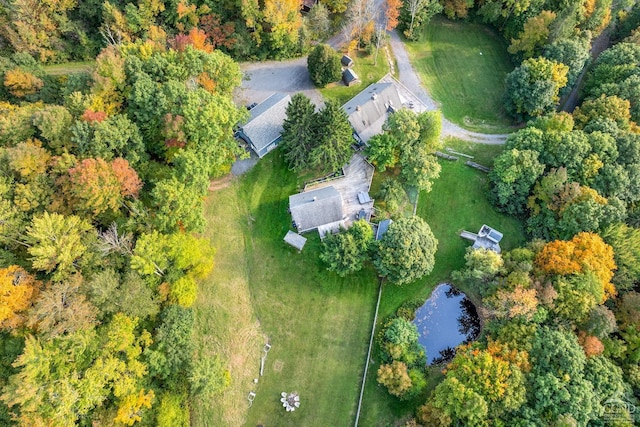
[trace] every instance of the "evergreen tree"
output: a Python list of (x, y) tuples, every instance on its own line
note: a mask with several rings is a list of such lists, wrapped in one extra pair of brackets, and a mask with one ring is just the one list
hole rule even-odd
[(315, 139), (313, 131), (313, 124), (316, 118), (315, 108), (310, 99), (301, 93), (296, 93), (292, 98), (286, 110), (287, 117), (283, 124), (282, 138), (280, 145), (290, 169), (299, 170), (306, 168), (309, 164), (309, 155), (314, 146)]
[(337, 102), (331, 100), (326, 103), (324, 108), (319, 113), (316, 122), (316, 134), (315, 138), (318, 142), (318, 144), (311, 153), (311, 164), (320, 168), (325, 172), (335, 171), (348, 162), (352, 154), (351, 145), (353, 141), (352, 129), (345, 111), (340, 106)]

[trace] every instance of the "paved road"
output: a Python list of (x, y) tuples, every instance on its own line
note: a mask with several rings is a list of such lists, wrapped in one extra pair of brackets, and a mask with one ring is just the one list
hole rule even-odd
[[(261, 102), (274, 92), (282, 92), (291, 93), (302, 92), (312, 100), (319, 107), (323, 105), (323, 98), (311, 81), (307, 70), (306, 57), (287, 61), (276, 61), (245, 63), (241, 64), (245, 77), (240, 88), (234, 95), (236, 102), (242, 104), (250, 104), (254, 102)], [(411, 64), (406, 50), (396, 31), (392, 31), (390, 39), (391, 48), (396, 57), (398, 70), (397, 79), (409, 89), (431, 110), (436, 110), (438, 106), (425, 89)], [(450, 136), (469, 141), (486, 144), (503, 144), (508, 135), (485, 134), (469, 131), (451, 122), (443, 117), (442, 137)], [(331, 46), (338, 47), (346, 40), (345, 33), (341, 32), (328, 41)]]

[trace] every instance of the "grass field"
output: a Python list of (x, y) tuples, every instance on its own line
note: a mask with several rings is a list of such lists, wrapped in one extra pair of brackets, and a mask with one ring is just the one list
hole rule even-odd
[(70, 62), (59, 64), (47, 65), (43, 67), (44, 71), (48, 74), (53, 76), (64, 75), (83, 72), (90, 72), (95, 65), (95, 61), (84, 61), (82, 62)]
[[(224, 356), (238, 364), (231, 389), (208, 408), (193, 408), (195, 426), (242, 425), (305, 426), (347, 425), (354, 421), (377, 291), (377, 279), (371, 269), (346, 280), (326, 271), (318, 259), (319, 238), (311, 232), (305, 250), (301, 254), (285, 245), (282, 238), (290, 226), (290, 217), (287, 211), (289, 195), (297, 191), (296, 178), (283, 164), (278, 150), (263, 159), (248, 175), (233, 183), (231, 187), (212, 193), (207, 202), (208, 233), (217, 248), (216, 269), (197, 303), (197, 340), (202, 346), (212, 342), (221, 350), (229, 341), (232, 347)], [(286, 413), (279, 400), (281, 391), (298, 391), (302, 407), (294, 413)], [(251, 380), (258, 375), (263, 335), (273, 345), (266, 360), (264, 375), (256, 386)], [(247, 394), (253, 389), (257, 393), (253, 406), (248, 410)]]
[[(197, 325), (195, 337), (200, 349), (221, 354), (229, 363), (233, 380), (231, 387), (214, 402), (193, 402), (193, 426), (246, 425), (308, 426), (351, 425), (354, 420), (377, 291), (377, 280), (371, 268), (350, 278), (342, 279), (326, 271), (318, 258), (320, 240), (312, 232), (303, 253), (298, 253), (281, 241), (291, 223), (287, 212), (288, 196), (298, 190), (302, 184), (283, 164), (280, 153), (276, 150), (260, 161), (248, 175), (233, 181), (230, 187), (213, 192), (207, 200), (208, 236), (217, 249), (215, 271), (203, 285), (196, 306)], [(442, 172), (431, 193), (420, 195), (417, 213), (428, 221), (439, 242), (435, 268), (427, 278), (404, 287), (384, 286), (379, 320), (391, 314), (405, 301), (426, 298), (437, 283), (448, 280), (451, 271), (462, 266), (464, 251), (470, 244), (457, 236), (463, 228), (475, 232), (484, 222), (505, 233), (504, 246), (507, 250), (524, 242), (519, 222), (495, 212), (486, 199), (487, 176), (464, 165), (462, 160), (451, 162), (441, 160)], [(378, 364), (370, 365), (360, 422), (361, 426), (387, 426), (412, 415), (412, 410), (425, 400), (426, 394), (411, 402), (400, 402), (377, 385), (375, 378)], [(445, 145), (474, 156), (477, 162), (489, 166), (501, 147), (478, 145), (450, 139)], [(301, 408), (293, 413), (285, 412), (279, 401), (281, 391), (298, 391), (301, 397)], [(261, 351), (267, 339), (272, 346), (266, 359), (264, 375), (256, 386), (252, 379), (258, 377)], [(441, 373), (433, 368), (429, 377), (429, 390), (441, 380)], [(251, 390), (257, 393), (253, 406), (249, 409), (246, 397)]]
[(405, 43), (413, 64), (430, 93), (440, 104), (446, 118), (470, 130), (488, 133), (500, 133), (508, 131), (512, 121), (505, 115), (501, 102), (501, 97), (504, 91), (504, 78), (513, 68), (508, 55), (505, 42), (497, 33), (485, 26), (464, 22), (452, 22), (438, 15), (427, 25), (420, 41)]
[[(392, 314), (403, 302), (416, 299), (426, 299), (436, 285), (449, 279), (451, 271), (458, 269), (463, 266), (465, 249), (471, 244), (457, 235), (463, 229), (475, 232), (485, 223), (503, 232), (505, 237), (501, 243), (504, 249), (511, 249), (525, 242), (522, 228), (518, 221), (497, 212), (489, 203), (486, 197), (487, 189), (487, 175), (465, 165), (463, 159), (456, 162), (441, 160), (442, 170), (440, 177), (434, 184), (431, 193), (420, 193), (417, 214), (427, 221), (439, 242), (434, 271), (429, 276), (415, 283), (403, 287), (385, 286), (380, 307), (379, 321)], [(397, 420), (412, 416), (412, 410), (425, 401), (427, 392), (439, 382), (441, 375), (438, 369), (431, 369), (428, 391), (413, 401), (401, 402), (389, 395), (384, 388), (377, 385), (376, 374), (379, 364), (374, 363), (370, 368), (364, 395), (364, 401), (361, 416), (361, 426), (385, 426), (396, 425)], [(478, 163), (491, 166), (493, 159), (503, 147), (472, 144), (455, 140), (448, 140), (444, 144), (466, 154), (473, 155)]]
[(389, 64), (384, 49), (380, 48), (378, 55), (376, 65), (374, 65), (374, 55), (369, 55), (362, 51), (355, 53), (350, 52), (349, 54), (354, 61), (353, 69), (361, 80), (361, 83), (348, 87), (341, 82), (334, 83), (320, 90), (322, 96), (326, 99), (336, 100), (341, 106), (371, 84), (376, 82), (389, 72)]

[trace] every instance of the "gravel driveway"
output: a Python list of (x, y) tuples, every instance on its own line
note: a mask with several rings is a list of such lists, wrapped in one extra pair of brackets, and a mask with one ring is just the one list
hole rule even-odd
[(292, 94), (299, 92), (304, 93), (315, 105), (320, 106), (324, 103), (321, 95), (310, 79), (306, 63), (306, 57), (292, 60), (242, 63), (241, 68), (244, 74), (242, 85), (234, 94), (234, 98), (237, 103), (247, 105), (255, 102), (259, 103), (275, 92), (280, 92)]
[[(243, 63), (240, 65), (244, 75), (241, 87), (235, 91), (234, 98), (237, 104), (246, 105), (253, 103), (259, 103), (275, 92), (282, 92), (291, 94), (302, 92), (318, 107), (323, 106), (323, 98), (310, 79), (306, 63), (306, 57), (292, 60)], [(397, 79), (413, 92), (430, 109), (437, 109), (438, 105), (429, 95), (422, 85), (420, 79), (411, 64), (406, 50), (396, 31), (391, 31), (390, 36), (390, 44), (397, 61)], [(450, 136), (469, 141), (487, 144), (503, 144), (508, 135), (494, 134), (485, 134), (469, 131), (449, 121), (443, 117), (442, 126), (442, 137)], [(341, 32), (328, 41), (335, 46), (346, 36)]]

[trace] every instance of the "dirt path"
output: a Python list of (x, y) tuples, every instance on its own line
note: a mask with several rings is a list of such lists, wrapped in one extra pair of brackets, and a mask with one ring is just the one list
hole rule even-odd
[[(583, 80), (590, 65), (586, 65), (583, 69), (575, 83), (573, 88), (562, 107), (562, 111), (572, 113), (576, 107), (579, 100), (579, 94), (583, 84)], [(610, 27), (606, 29), (593, 41), (590, 53), (591, 53), (591, 63), (594, 63), (597, 58), (603, 51), (609, 47), (611, 30)]]

